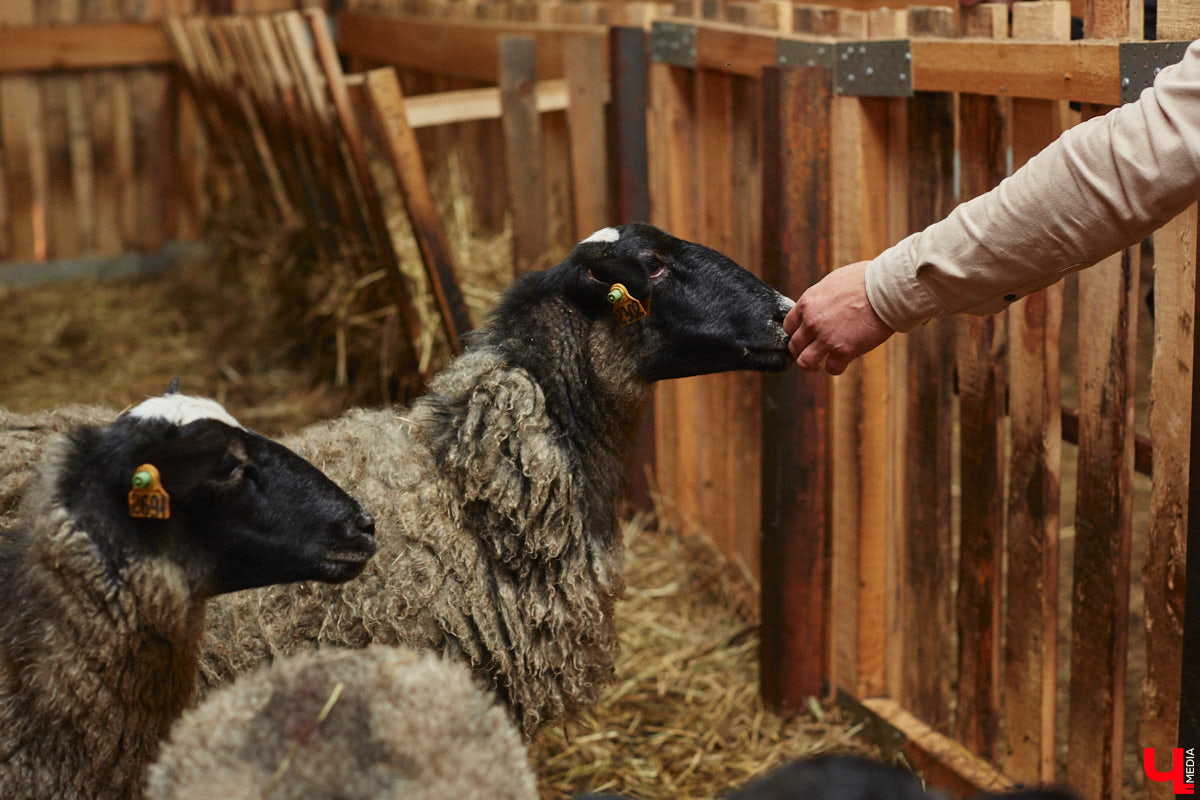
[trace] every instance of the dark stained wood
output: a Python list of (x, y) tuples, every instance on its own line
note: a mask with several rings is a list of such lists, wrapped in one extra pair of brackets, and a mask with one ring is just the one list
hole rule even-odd
[[(1000, 731), (1000, 678), (1002, 548), (1004, 536), (1004, 432), (1002, 424), (1005, 384), (1003, 357), (1006, 333), (1006, 315), (982, 317), (966, 316), (957, 320), (957, 362), (960, 417), (960, 466), (961, 482), (959, 575), (956, 602), (956, 620), (958, 635), (958, 674), (955, 736), (974, 753), (993, 760)], [(960, 192), (964, 200), (986, 192), (1002, 180), (1006, 170), (1006, 110), (1000, 99), (976, 94), (960, 95)], [(969, 35), (1003, 38), (1007, 37), (1007, 6), (986, 3), (961, 11), (960, 22)]]
[[(792, 370), (763, 378), (763, 450), (760, 677), (763, 699), (776, 710), (798, 710), (806, 697), (820, 695), (827, 662), (827, 535), (828, 377)], [(829, 263), (832, 252), (831, 224), (830, 113), (833, 94), (830, 73), (818, 67), (793, 69), (767, 68), (763, 74), (763, 267), (765, 279), (794, 297), (818, 278), (820, 266)]]

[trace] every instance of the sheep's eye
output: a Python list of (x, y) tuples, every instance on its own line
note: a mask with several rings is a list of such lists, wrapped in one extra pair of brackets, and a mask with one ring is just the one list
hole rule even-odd
[(219, 478), (228, 480), (240, 478), (248, 463), (231, 453), (226, 453), (222, 457), (219, 463), (217, 472)]
[(661, 257), (655, 254), (651, 254), (647, 260), (648, 266), (651, 271), (649, 277), (651, 281), (658, 281), (667, 275), (667, 264)]

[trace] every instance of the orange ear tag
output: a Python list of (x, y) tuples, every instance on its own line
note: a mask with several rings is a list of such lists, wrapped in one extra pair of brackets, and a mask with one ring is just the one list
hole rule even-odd
[(649, 313), (648, 304), (644, 305), (629, 293), (628, 289), (622, 283), (615, 283), (611, 287), (607, 297), (608, 302), (613, 305), (613, 312), (619, 324), (624, 326), (646, 317)]
[(162, 486), (157, 468), (151, 464), (143, 464), (137, 468), (132, 479), (132, 488), (128, 495), (129, 516), (136, 518), (168, 519), (170, 515), (169, 495)]

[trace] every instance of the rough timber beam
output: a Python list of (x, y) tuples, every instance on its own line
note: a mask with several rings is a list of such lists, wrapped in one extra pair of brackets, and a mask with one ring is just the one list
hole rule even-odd
[(505, 34), (523, 34), (535, 37), (537, 58), (537, 75), (539, 80), (563, 78), (563, 41), (570, 34), (595, 35), (603, 40), (604, 63), (607, 63), (607, 27), (592, 25), (551, 25), (535, 23), (436, 20), (354, 12), (342, 12), (337, 15), (338, 49), (342, 55), (360, 58), (372, 63), (495, 84), (499, 82), (499, 37)]
[(0, 28), (0, 73), (76, 69), (90, 69), (169, 64), (173, 59), (162, 25), (158, 23), (121, 22), (38, 27), (22, 27)]

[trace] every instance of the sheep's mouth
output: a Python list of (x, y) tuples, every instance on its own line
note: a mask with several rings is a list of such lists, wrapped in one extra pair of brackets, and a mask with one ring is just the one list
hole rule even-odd
[(331, 582), (342, 582), (352, 579), (360, 574), (376, 551), (373, 541), (363, 547), (331, 551), (324, 554), (321, 565), (322, 579)]
[(786, 345), (778, 346), (746, 348), (744, 352), (744, 357), (748, 363), (748, 368), (769, 372), (780, 372), (790, 363), (791, 357)]

